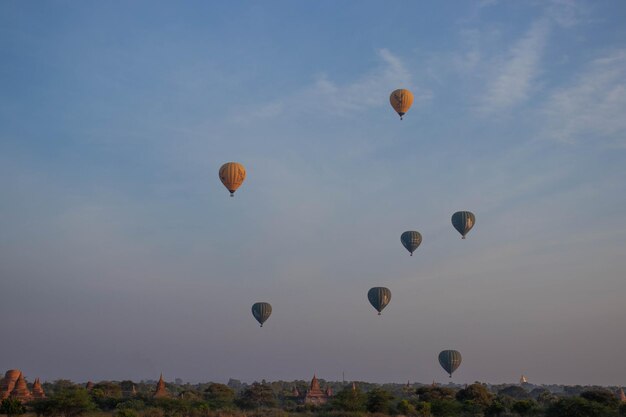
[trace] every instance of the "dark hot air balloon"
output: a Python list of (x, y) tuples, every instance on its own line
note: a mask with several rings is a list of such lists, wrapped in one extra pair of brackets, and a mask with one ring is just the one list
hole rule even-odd
[(452, 215), (451, 221), (455, 229), (462, 235), (462, 239), (465, 239), (465, 235), (472, 229), (475, 223), (475, 216), (472, 212), (466, 211), (458, 211)]
[(263, 323), (269, 318), (272, 312), (272, 308), (270, 304), (265, 302), (258, 302), (253, 304), (252, 309), (252, 313), (256, 320), (260, 323), (260, 327), (263, 327)]
[(390, 104), (399, 115), (402, 120), (404, 114), (408, 111), (412, 104), (414, 99), (412, 94), (409, 90), (405, 89), (397, 89), (392, 92), (390, 96)]
[(372, 306), (378, 311), (378, 315), (381, 315), (381, 311), (389, 304), (391, 297), (391, 293), (389, 289), (384, 287), (372, 287), (368, 292), (368, 299)]
[(447, 373), (449, 373), (450, 379), (453, 372), (460, 366), (462, 358), (460, 352), (453, 350), (445, 350), (440, 352), (438, 358), (440, 364)]
[(239, 163), (233, 162), (230, 162), (223, 164), (219, 171), (219, 177), (223, 184), (229, 191), (232, 197), (234, 196), (234, 192), (241, 186), (244, 181), (246, 177), (246, 171), (243, 165)]
[(422, 241), (422, 237), (420, 233), (416, 231), (405, 231), (401, 236), (401, 241), (404, 247), (410, 252), (411, 256), (415, 250), (419, 247)]

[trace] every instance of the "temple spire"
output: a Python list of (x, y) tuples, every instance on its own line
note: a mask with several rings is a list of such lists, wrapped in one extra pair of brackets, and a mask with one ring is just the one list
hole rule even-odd
[(156, 389), (153, 396), (154, 398), (158, 398), (169, 397), (170, 395), (166, 388), (165, 381), (164, 383), (163, 377), (161, 372), (160, 378), (157, 384)]

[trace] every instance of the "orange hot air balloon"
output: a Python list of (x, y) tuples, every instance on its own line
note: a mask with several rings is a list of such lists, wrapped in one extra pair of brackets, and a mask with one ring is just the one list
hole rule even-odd
[(401, 120), (402, 120), (404, 114), (408, 111), (412, 104), (414, 99), (413, 94), (409, 90), (405, 89), (397, 89), (391, 93), (390, 97), (390, 101), (391, 105), (394, 109), (400, 116)]
[(219, 171), (219, 177), (224, 186), (230, 191), (231, 198), (234, 196), (234, 192), (241, 186), (246, 177), (246, 171), (243, 165), (239, 163), (233, 162), (230, 162), (223, 164)]

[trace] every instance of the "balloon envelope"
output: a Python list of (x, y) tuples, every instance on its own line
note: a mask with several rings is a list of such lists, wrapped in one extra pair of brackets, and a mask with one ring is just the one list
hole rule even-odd
[(265, 302), (258, 302), (253, 304), (252, 309), (252, 313), (256, 320), (260, 323), (260, 327), (263, 327), (263, 323), (269, 318), (272, 312), (272, 308), (270, 304)]
[(389, 304), (391, 297), (391, 293), (389, 289), (384, 287), (372, 287), (368, 292), (368, 299), (372, 306), (377, 310), (380, 316), (382, 310)]
[(465, 239), (465, 235), (472, 229), (475, 223), (475, 216), (472, 212), (466, 211), (458, 211), (453, 214), (451, 219), (453, 227), (462, 235), (462, 239)]
[(409, 90), (405, 89), (397, 89), (392, 92), (390, 96), (390, 104), (399, 115), (402, 120), (403, 115), (408, 111), (412, 104), (414, 99), (413, 94)]
[(410, 252), (411, 256), (415, 250), (419, 247), (422, 241), (422, 237), (420, 233), (416, 231), (405, 231), (401, 236), (401, 241), (404, 247)]
[(460, 366), (462, 358), (460, 352), (453, 350), (445, 350), (440, 352), (438, 358), (440, 364), (443, 368), (449, 375), (451, 377), (453, 372)]
[(246, 172), (245, 168), (242, 164), (234, 162), (228, 162), (221, 166), (219, 173), (219, 177), (224, 186), (229, 190), (232, 197), (235, 191), (241, 186), (244, 181), (246, 177)]

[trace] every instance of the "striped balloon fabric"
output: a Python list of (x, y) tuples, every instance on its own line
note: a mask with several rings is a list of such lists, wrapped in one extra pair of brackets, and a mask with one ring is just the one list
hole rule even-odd
[(224, 186), (229, 190), (231, 197), (234, 196), (234, 192), (241, 186), (244, 181), (246, 177), (246, 172), (245, 168), (242, 164), (234, 162), (230, 162), (223, 164), (219, 171), (219, 177)]
[(372, 287), (368, 292), (368, 299), (372, 306), (378, 311), (378, 315), (381, 315), (381, 311), (389, 304), (391, 297), (391, 292), (388, 288), (382, 287)]
[(270, 304), (266, 302), (258, 302), (252, 305), (252, 313), (256, 320), (260, 323), (260, 327), (263, 327), (263, 323), (269, 318), (272, 312), (272, 308)]
[(475, 223), (475, 216), (472, 212), (466, 211), (458, 211), (452, 215), (451, 221), (455, 229), (462, 235), (462, 239), (465, 239), (465, 235), (472, 229)]
[(420, 233), (416, 231), (405, 231), (401, 236), (401, 241), (404, 247), (410, 252), (411, 256), (415, 250), (419, 247), (422, 241), (422, 237)]
[(404, 114), (408, 111), (412, 104), (414, 99), (413, 94), (409, 90), (405, 89), (397, 89), (392, 92), (390, 96), (390, 104), (399, 115), (402, 121)]
[(440, 351), (438, 359), (440, 364), (447, 373), (449, 373), (449, 377), (451, 378), (453, 372), (460, 366), (462, 358), (460, 352), (453, 350), (445, 350), (441, 352)]

